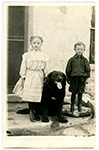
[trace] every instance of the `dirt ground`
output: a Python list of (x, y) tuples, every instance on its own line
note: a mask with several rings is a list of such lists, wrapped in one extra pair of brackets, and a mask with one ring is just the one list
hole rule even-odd
[[(8, 109), (7, 128), (7, 135), (12, 136), (32, 135), (49, 135), (63, 135), (68, 136), (66, 135), (73, 136), (94, 136), (95, 134), (95, 121), (94, 117), (92, 120), (90, 116), (79, 117), (75, 117), (63, 115), (67, 118), (68, 122), (69, 123), (59, 123), (56, 117), (57, 116), (50, 116), (49, 119), (50, 120), (48, 123), (44, 123), (40, 121), (34, 122), (30, 122), (29, 118), (29, 114), (17, 114), (17, 111), (20, 110), (28, 108), (28, 107), (27, 103), (10, 103), (12, 102), (8, 103)], [(69, 106), (68, 105), (64, 105), (64, 110), (67, 110)]]

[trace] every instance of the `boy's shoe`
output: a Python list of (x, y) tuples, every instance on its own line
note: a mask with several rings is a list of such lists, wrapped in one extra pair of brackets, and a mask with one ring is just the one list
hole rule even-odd
[(30, 110), (29, 117), (31, 122), (36, 122), (35, 113), (35, 111), (34, 110)]
[(70, 112), (72, 112), (73, 114), (74, 110), (74, 105), (71, 105)]
[(78, 105), (78, 111), (81, 112), (82, 110), (81, 105), (82, 104)]

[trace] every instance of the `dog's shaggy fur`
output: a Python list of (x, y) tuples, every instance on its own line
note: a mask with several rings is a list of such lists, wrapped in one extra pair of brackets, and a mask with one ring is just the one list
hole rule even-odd
[(65, 74), (59, 71), (55, 71), (51, 72), (46, 78), (45, 76), (43, 89), (41, 102), (42, 114), (42, 120), (43, 122), (47, 122), (49, 121), (48, 116), (49, 114), (53, 115), (57, 115), (59, 121), (63, 123), (69, 122), (64, 118), (62, 116), (62, 111), (63, 101), (65, 96), (65, 92), (66, 78)]

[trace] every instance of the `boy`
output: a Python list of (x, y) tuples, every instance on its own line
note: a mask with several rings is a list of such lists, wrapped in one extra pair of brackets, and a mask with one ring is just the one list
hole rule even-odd
[(82, 111), (81, 107), (82, 95), (84, 93), (85, 85), (87, 82), (87, 80), (90, 76), (90, 67), (88, 61), (83, 55), (83, 54), (85, 50), (85, 44), (81, 42), (77, 42), (74, 46), (74, 49), (76, 53), (74, 56), (70, 58), (67, 64), (66, 71), (67, 78), (69, 85), (70, 83), (69, 91), (72, 92), (71, 97), (71, 106), (70, 110), (73, 114), (74, 109), (74, 105), (76, 94), (78, 94), (78, 111), (80, 112)]

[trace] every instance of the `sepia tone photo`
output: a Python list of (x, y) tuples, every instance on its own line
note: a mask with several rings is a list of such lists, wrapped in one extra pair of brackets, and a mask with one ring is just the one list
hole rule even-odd
[(37, 3), (35, 2), (27, 3), (29, 2), (21, 3), (9, 3), (5, 2), (3, 5), (3, 130), (3, 148), (13, 148), (11, 147), (19, 148), (95, 148), (96, 127), (95, 82), (95, 16), (96, 7), (94, 3), (89, 2), (85, 3), (74, 2), (68, 3), (56, 2), (46, 2), (48, 3), (41, 2)]

